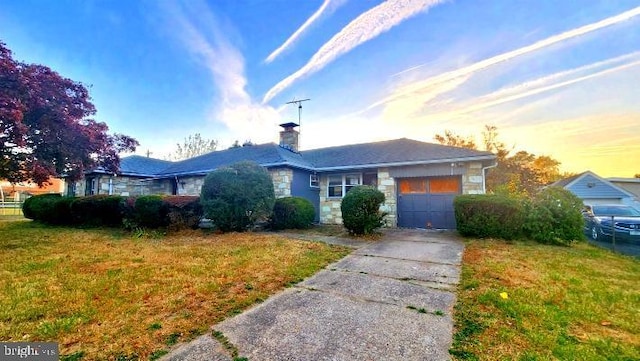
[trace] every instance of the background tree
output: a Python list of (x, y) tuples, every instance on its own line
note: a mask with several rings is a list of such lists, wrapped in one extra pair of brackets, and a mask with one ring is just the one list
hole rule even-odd
[(200, 133), (196, 133), (194, 135), (190, 135), (186, 138), (184, 138), (183, 144), (176, 144), (176, 151), (172, 154), (171, 158), (175, 160), (179, 160), (191, 158), (200, 155), (215, 151), (218, 145), (218, 141), (213, 139), (203, 139)]
[(433, 138), (439, 143), (445, 145), (454, 146), (471, 149), (477, 149), (477, 146), (473, 137), (463, 137), (455, 134), (446, 129), (444, 135), (436, 134)]
[[(544, 185), (558, 180), (563, 177), (559, 170), (560, 162), (549, 156), (537, 156), (522, 150), (512, 154), (513, 147), (509, 149), (504, 142), (500, 141), (497, 127), (492, 125), (485, 125), (482, 133), (484, 150), (496, 153), (498, 166), (489, 170), (486, 177), (486, 184), (488, 192), (520, 196), (525, 196), (533, 194)], [(441, 144), (456, 146), (472, 149), (478, 149), (474, 139), (470, 137), (465, 138), (446, 130), (444, 135), (437, 135), (433, 138)]]
[(62, 77), (56, 72), (45, 66), (32, 64), (25, 64), (14, 60), (11, 51), (0, 41), (0, 177), (14, 183), (25, 181), (31, 181), (39, 185), (45, 184), (50, 177), (68, 176), (72, 180), (80, 179), (84, 170), (99, 166), (110, 172), (118, 172), (120, 160), (118, 153), (126, 151), (134, 151), (138, 143), (135, 139), (121, 134), (109, 135), (107, 124), (88, 118), (96, 113), (87, 89), (80, 83)]
[(634, 178), (640, 178), (640, 173), (636, 174), (635, 173)]

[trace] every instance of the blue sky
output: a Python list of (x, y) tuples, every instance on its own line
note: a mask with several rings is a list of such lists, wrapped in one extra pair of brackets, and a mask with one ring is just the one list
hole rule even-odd
[(502, 140), (513, 148), (560, 159), (564, 171), (580, 172), (589, 169), (603, 176), (632, 176), (640, 171), (640, 0), (526, 0), (444, 1), (428, 0), (380, 1), (346, 0), (129, 1), (121, 0), (9, 0), (0, 2), (0, 37), (21, 61), (48, 65), (63, 75), (91, 86), (91, 94), (98, 111), (96, 118), (107, 123), (112, 131), (131, 135), (140, 141), (139, 155), (151, 150), (154, 157), (165, 157), (187, 136), (196, 132), (219, 141), (222, 149), (235, 141), (276, 142), (280, 123), (297, 120), (297, 107), (284, 104), (295, 99), (312, 98), (302, 106), (301, 149), (405, 137), (432, 142), (435, 134), (448, 130), (480, 140), (484, 124), (497, 125)]

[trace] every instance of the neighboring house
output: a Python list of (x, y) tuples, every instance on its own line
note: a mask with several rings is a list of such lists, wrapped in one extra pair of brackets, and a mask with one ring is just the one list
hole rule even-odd
[(584, 204), (624, 204), (633, 205), (636, 200), (636, 196), (629, 191), (609, 180), (605, 179), (590, 171), (586, 171), (577, 175), (563, 179), (552, 184), (552, 186), (560, 186), (570, 191), (583, 200)]
[(342, 198), (352, 187), (363, 184), (375, 186), (385, 194), (386, 200), (382, 208), (389, 214), (386, 218), (388, 227), (455, 228), (453, 198), (459, 194), (484, 194), (485, 171), (496, 164), (496, 156), (488, 152), (421, 142), (404, 138), (388, 141), (323, 148), (298, 152), (297, 123), (281, 124), (284, 129), (280, 134), (280, 145), (272, 143), (248, 146), (213, 152), (182, 161), (171, 162), (138, 156), (122, 158), (120, 174), (108, 174), (99, 170), (87, 173), (85, 179), (69, 187), (69, 195), (110, 194), (128, 195), (159, 194), (199, 195), (206, 173), (242, 160), (251, 160), (265, 167), (272, 176), (276, 197), (299, 196), (310, 200), (316, 208), (317, 221), (328, 224), (342, 224), (340, 205)]
[(629, 204), (640, 210), (640, 178), (608, 178), (607, 180), (613, 184), (627, 191), (634, 195), (633, 200)]
[(41, 187), (34, 183), (29, 182), (11, 183), (5, 180), (0, 181), (0, 200), (4, 201), (8, 199), (19, 201), (32, 195), (36, 195), (48, 193), (63, 193), (65, 188), (63, 179), (50, 178), (47, 183)]

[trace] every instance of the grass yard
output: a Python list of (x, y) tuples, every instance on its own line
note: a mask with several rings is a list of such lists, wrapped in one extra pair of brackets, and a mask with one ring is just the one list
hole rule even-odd
[(0, 222), (0, 341), (58, 341), (65, 360), (115, 359), (120, 360), (155, 359), (175, 343), (189, 340), (208, 331), (210, 326), (264, 299), (286, 286), (299, 281), (348, 253), (347, 249), (318, 243), (288, 240), (278, 236), (251, 233), (218, 235), (191, 231), (156, 239), (144, 238), (137, 239), (119, 230), (85, 230), (46, 227), (33, 222)]
[(456, 332), (451, 353), (460, 360), (640, 360), (640, 260), (616, 254), (582, 243), (567, 247), (550, 246), (532, 243), (485, 240), (474, 240), (467, 243), (463, 259), (462, 277), (455, 314)]

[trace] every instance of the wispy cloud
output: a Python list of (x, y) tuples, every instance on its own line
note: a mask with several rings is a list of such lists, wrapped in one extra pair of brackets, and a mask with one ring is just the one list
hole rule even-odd
[(322, 16), (334, 11), (347, 1), (345, 0), (325, 0), (319, 8), (305, 21), (303, 25), (298, 28), (282, 45), (275, 50), (265, 59), (265, 63), (270, 63), (278, 57), (283, 52), (294, 44), (308, 28)]
[[(537, 51), (558, 43), (596, 31), (628, 20), (636, 16), (640, 15), (640, 6), (633, 9), (597, 22), (573, 29), (547, 38), (530, 45), (489, 58), (459, 69), (451, 71), (403, 86), (393, 92), (393, 94), (369, 106), (367, 110), (392, 102), (400, 98), (419, 94), (424, 89), (429, 89), (430, 98), (440, 89), (440, 95), (452, 90), (450, 82), (459, 82), (460, 77), (468, 77), (477, 72), (523, 55)], [(419, 97), (415, 101), (419, 101)]]
[(208, 69), (213, 83), (216, 89), (216, 98), (212, 100), (212, 112), (211, 117), (213, 121), (222, 121), (240, 140), (251, 139), (255, 141), (262, 141), (265, 134), (271, 134), (273, 124), (279, 120), (280, 116), (277, 110), (270, 106), (263, 105), (252, 100), (246, 89), (247, 81), (245, 74), (245, 63), (243, 55), (234, 47), (226, 37), (221, 20), (209, 8), (205, 2), (197, 0), (190, 0), (181, 2), (169, 3), (163, 3), (165, 7), (166, 19), (172, 26), (172, 32), (187, 49), (190, 54), (199, 61)]
[[(559, 72), (540, 78), (520, 84), (502, 89), (494, 92), (474, 99), (470, 104), (456, 105), (457, 109), (449, 114), (453, 116), (470, 113), (509, 102), (528, 97), (571, 85), (632, 67), (640, 65), (640, 52), (634, 52), (632, 53), (579, 67), (565, 71)], [(604, 68), (604, 69), (581, 76), (575, 76), (594, 70)], [(612, 65), (623, 63), (621, 65), (611, 66)]]
[(372, 39), (385, 32), (409, 18), (432, 7), (445, 0), (389, 0), (363, 13), (345, 27), (320, 48), (304, 66), (278, 83), (267, 92), (263, 99), (263, 104), (268, 102), (275, 96), (301, 78), (318, 71), (337, 58), (363, 43)]

